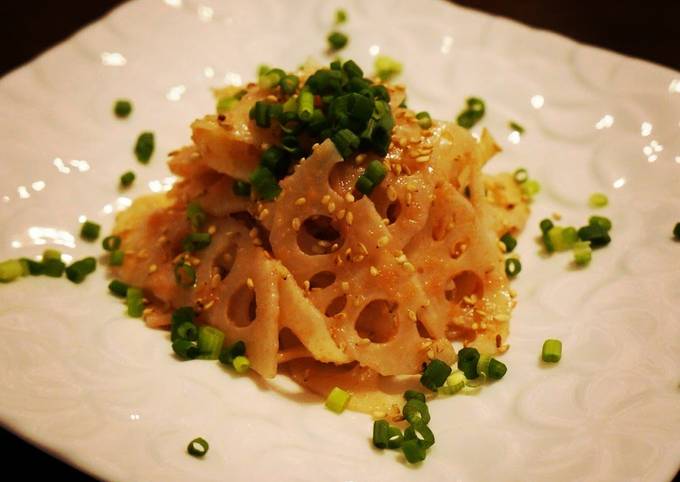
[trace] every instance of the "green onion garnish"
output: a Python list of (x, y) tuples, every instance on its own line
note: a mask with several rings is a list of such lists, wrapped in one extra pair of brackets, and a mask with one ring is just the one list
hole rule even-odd
[(198, 346), (200, 354), (199, 358), (204, 359), (218, 359), (221, 351), (224, 339), (224, 332), (210, 326), (201, 326), (198, 331)]
[(175, 279), (178, 284), (183, 287), (187, 288), (191, 287), (195, 284), (196, 280), (196, 275), (195, 270), (191, 264), (184, 262), (180, 262), (175, 266), (174, 271)]
[(182, 338), (177, 338), (172, 344), (172, 349), (181, 359), (186, 360), (193, 360), (199, 356), (199, 350), (197, 346), (196, 342), (186, 339)]
[(294, 94), (298, 86), (299, 82), (299, 78), (294, 75), (286, 75), (281, 79), (279, 83), (281, 90), (284, 94), (290, 95)]
[[(199, 329), (194, 323), (186, 322), (179, 324), (176, 329), (176, 339), (181, 339), (191, 341), (197, 341), (199, 334)], [(201, 351), (199, 345), (199, 352)]]
[(82, 224), (80, 233), (80, 237), (85, 240), (90, 241), (94, 241), (98, 238), (100, 231), (100, 225), (91, 221), (87, 220)]
[(414, 390), (408, 390), (404, 392), (403, 396), (406, 401), (408, 401), (413, 399), (418, 400), (424, 403), (426, 402), (426, 398), (424, 393)]
[(83, 282), (87, 275), (88, 275), (95, 271), (96, 267), (96, 261), (94, 257), (87, 257), (73, 263), (65, 269), (66, 277), (71, 281), (77, 284)]
[(218, 114), (222, 114), (231, 110), (239, 103), (239, 99), (232, 96), (223, 97), (218, 100), (216, 104), (216, 110)]
[(519, 124), (513, 121), (510, 121), (508, 125), (509, 125), (509, 128), (513, 130), (518, 132), (519, 134), (523, 134), (525, 131), (525, 129)]
[(257, 194), (262, 198), (269, 201), (273, 200), (278, 196), (281, 191), (281, 189), (275, 177), (270, 170), (263, 166), (259, 166), (251, 174), (249, 179), (253, 188), (254, 188)]
[(539, 182), (533, 179), (528, 179), (527, 181), (521, 184), (521, 189), (523, 194), (530, 198), (531, 198), (535, 195), (540, 192), (541, 187)]
[(513, 179), (519, 184), (521, 184), (525, 182), (529, 179), (528, 171), (524, 168), (520, 168), (516, 170), (515, 170), (513, 174)]
[(540, 223), (540, 228), (542, 233), (547, 233), (554, 226), (553, 222), (549, 219), (545, 218)]
[(355, 187), (360, 192), (365, 195), (370, 195), (374, 189), (375, 185), (369, 178), (362, 174), (357, 180)]
[(43, 252), (42, 259), (43, 261), (48, 260), (61, 260), (61, 252), (57, 250), (53, 249), (47, 249)]
[(560, 361), (561, 357), (562, 348), (562, 344), (560, 340), (552, 339), (547, 339), (544, 343), (542, 349), (542, 361), (549, 363), (556, 363)]
[[(367, 84), (363, 79), (363, 75), (364, 75), (363, 71), (357, 63), (350, 59), (342, 64), (342, 69), (347, 75), (351, 79), (361, 79), (361, 83), (357, 85), (367, 86)], [(368, 84), (370, 87), (370, 82)]]
[(466, 99), (466, 108), (457, 116), (457, 123), (462, 127), (469, 129), (475, 125), (485, 114), (485, 102), (476, 97), (471, 97)]
[(590, 216), (588, 224), (591, 225), (598, 225), (602, 228), (608, 231), (612, 229), (612, 224), (611, 220), (605, 217), (599, 216)]
[(445, 395), (453, 395), (461, 390), (465, 386), (466, 378), (462, 371), (455, 371), (448, 377), (444, 385), (437, 389), (438, 394)]
[(188, 252), (194, 252), (205, 248), (210, 245), (211, 241), (211, 235), (206, 232), (195, 232), (191, 233), (185, 237), (182, 243), (183, 249)]
[(123, 298), (127, 296), (127, 291), (129, 287), (127, 284), (122, 282), (118, 280), (112, 280), (108, 286), (109, 291), (115, 296)]
[(279, 85), (279, 83), (286, 74), (282, 69), (278, 68), (273, 68), (266, 71), (261, 71), (259, 78), (259, 86), (264, 89), (272, 89)]
[(676, 240), (680, 240), (680, 222), (679, 222), (675, 224), (673, 231), (673, 235)]
[(573, 249), (574, 262), (580, 266), (585, 266), (591, 261), (592, 257), (592, 249), (589, 241), (579, 241), (574, 244)]
[(13, 259), (15, 260), (7, 260), (0, 263), (0, 282), (9, 282), (23, 275), (24, 269), (22, 264), (19, 260)]
[(42, 263), (44, 267), (44, 274), (51, 277), (61, 277), (65, 270), (65, 264), (59, 259), (47, 258), (49, 259), (43, 259)]
[(128, 187), (134, 182), (135, 178), (135, 174), (131, 171), (127, 171), (122, 175), (120, 177), (120, 186), (125, 188)]
[(503, 378), (507, 371), (507, 367), (505, 364), (494, 358), (491, 358), (488, 365), (487, 369), (487, 373), (486, 373), (488, 377), (497, 380)]
[(191, 455), (195, 457), (202, 457), (206, 454), (209, 449), (209, 445), (207, 441), (200, 437), (193, 440), (188, 444), (187, 448), (187, 452)]
[(507, 276), (513, 278), (517, 276), (521, 271), (522, 268), (521, 263), (518, 258), (508, 258), (505, 262), (505, 271)]
[(421, 111), (416, 114), (416, 118), (419, 125), (421, 129), (429, 129), (432, 125), (432, 121), (431, 117), (429, 113), (425, 111)]
[(125, 99), (118, 99), (114, 105), (114, 113), (116, 117), (121, 118), (125, 118), (129, 116), (132, 110), (132, 105), (130, 101)]
[(142, 132), (138, 137), (134, 148), (134, 152), (136, 157), (139, 162), (144, 164), (148, 163), (153, 153), (155, 146), (155, 140), (153, 132)]
[(187, 206), (186, 213), (186, 217), (189, 222), (194, 229), (200, 228), (206, 219), (206, 215), (199, 203), (195, 202), (190, 202)]
[(610, 243), (611, 239), (607, 230), (599, 224), (590, 224), (590, 225), (582, 227), (578, 230), (578, 237), (583, 241), (589, 241), (592, 248), (593, 247), (598, 247), (605, 246)]
[(27, 269), (24, 269), (24, 274), (28, 269), (28, 274), (35, 276), (44, 274), (44, 265), (40, 262), (26, 258), (22, 258), (19, 260), (22, 265), (22, 267)]
[(416, 439), (412, 439), (410, 440), (405, 440), (402, 442), (401, 449), (406, 459), (409, 463), (413, 464), (424, 461), (426, 457), (426, 448)]
[[(184, 306), (173, 311), (171, 319), (171, 342), (181, 338), (189, 339), (191, 341), (196, 341), (198, 330), (194, 324), (196, 313), (191, 306)], [(182, 333), (180, 333), (180, 327), (187, 324), (194, 325), (194, 330), (193, 337), (187, 327), (183, 328)]]
[(246, 344), (242, 341), (238, 341), (228, 347), (223, 347), (219, 356), (219, 361), (226, 365), (233, 366), (233, 362), (236, 357), (246, 355)]
[(239, 180), (235, 180), (232, 186), (233, 191), (237, 196), (241, 196), (246, 197), (250, 195), (251, 189), (251, 185), (244, 181)]
[(338, 25), (345, 23), (347, 20), (347, 14), (346, 10), (342, 9), (337, 9), (335, 13), (335, 24)]
[(328, 43), (330, 51), (337, 51), (345, 47), (349, 40), (348, 36), (341, 32), (335, 31), (329, 34), (327, 38)]
[(517, 240), (509, 233), (505, 233), (500, 239), (500, 240), (503, 244), (505, 247), (505, 251), (509, 253), (513, 251), (517, 244)]
[(332, 389), (327, 398), (325, 402), (325, 406), (330, 410), (336, 413), (342, 413), (344, 410), (351, 396), (348, 392), (336, 386)]
[(378, 160), (372, 160), (368, 165), (365, 170), (364, 175), (376, 185), (380, 184), (387, 174), (387, 170), (385, 166)]
[(116, 250), (120, 247), (121, 243), (121, 238), (118, 236), (112, 235), (103, 239), (102, 244), (103, 249), (107, 251), (112, 251)]
[(403, 68), (402, 64), (389, 56), (380, 55), (375, 58), (374, 64), (375, 74), (383, 81), (387, 81), (400, 74)]
[(566, 227), (554, 226), (547, 232), (547, 236), (554, 251), (562, 251), (571, 249), (578, 240), (578, 235), (576, 229), (572, 227)]
[(311, 119), (314, 109), (314, 96), (312, 92), (307, 88), (303, 88), (298, 97), (298, 101), (297, 112), (299, 118), (303, 121), (308, 121)]
[(423, 401), (412, 399), (407, 401), (402, 410), (403, 415), (406, 420), (411, 424), (418, 422), (422, 422), (426, 424), (430, 422), (430, 416), (429, 411), (427, 406)]
[(420, 379), (420, 383), (427, 388), (433, 391), (435, 391), (444, 384), (447, 378), (450, 374), (452, 370), (450, 366), (441, 360), (437, 359), (433, 359), (426, 367), (423, 372)]
[(349, 129), (342, 129), (333, 135), (331, 139), (341, 156), (345, 159), (349, 157), (358, 149), (360, 142), (360, 138)]
[(423, 448), (427, 449), (435, 443), (435, 438), (433, 433), (425, 423), (421, 421), (417, 421), (405, 429), (404, 434), (404, 441), (417, 440)]
[(477, 367), (480, 356), (479, 352), (476, 348), (470, 347), (466, 347), (459, 350), (457, 366), (460, 371), (462, 371), (467, 379), (476, 379), (478, 376)]
[(389, 430), (390, 424), (385, 420), (375, 420), (373, 426), (373, 431), (372, 442), (375, 447), (380, 449), (384, 449), (388, 447), (389, 434)]
[(246, 373), (250, 369), (251, 363), (249, 359), (245, 356), (237, 356), (233, 359), (232, 364), (234, 369), (237, 373), (242, 374)]
[(589, 198), (588, 202), (590, 207), (595, 208), (599, 208), (607, 206), (608, 202), (608, 199), (606, 195), (602, 193), (593, 193)]
[(124, 252), (121, 250), (115, 250), (110, 254), (109, 261), (109, 265), (112, 266), (120, 266), (123, 264), (124, 256)]
[(143, 291), (139, 288), (133, 287), (128, 287), (126, 294), (126, 298), (127, 312), (128, 316), (137, 318), (142, 316), (144, 309)]

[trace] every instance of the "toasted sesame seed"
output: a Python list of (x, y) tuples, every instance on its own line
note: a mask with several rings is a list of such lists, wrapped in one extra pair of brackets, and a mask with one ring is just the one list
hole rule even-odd
[(258, 232), (257, 228), (253, 227), (249, 232), (249, 236), (252, 238), (254, 238), (258, 236)]
[(349, 292), (350, 286), (348, 282), (345, 281), (341, 283), (341, 287), (342, 291), (347, 292)]
[(386, 191), (387, 197), (390, 202), (394, 202), (397, 198), (397, 193), (395, 189), (391, 184), (390, 186), (388, 186)]
[(415, 321), (417, 320), (417, 316), (415, 312), (413, 310), (409, 309), (407, 311), (409, 319), (413, 320), (411, 321)]
[(411, 263), (407, 261), (403, 265), (405, 269), (410, 272), (414, 272), (416, 271), (414, 265)]
[(334, 202), (332, 201), (328, 203), (327, 208), (329, 213), (333, 213), (335, 210), (336, 206)]
[(430, 156), (428, 155), (421, 155), (416, 158), (416, 162), (421, 163), (425, 163), (430, 161)]
[(477, 322), (473, 322), (471, 326), (471, 327), (473, 330), (477, 330), (479, 328), (479, 324)]
[(330, 247), (331, 243), (329, 241), (323, 240), (318, 240), (317, 243), (320, 246), (325, 248)]
[(352, 225), (353, 221), (353, 213), (348, 211), (345, 217), (345, 220), (348, 225)]
[(508, 315), (502, 314), (496, 314), (498, 315), (494, 315), (493, 319), (497, 321), (504, 322), (505, 322), (509, 321), (510, 317)]
[(304, 205), (307, 201), (305, 197), (300, 197), (294, 202), (295, 206), (300, 206)]
[(369, 254), (368, 253), (367, 247), (361, 242), (359, 242), (358, 245), (360, 251), (365, 255)]
[(379, 274), (379, 270), (374, 266), (370, 266), (369, 271), (372, 276), (376, 276)]
[(252, 278), (248, 277), (246, 283), (246, 285), (249, 287), (247, 288), (253, 289), (254, 287), (254, 282)]
[(367, 155), (363, 153), (356, 155), (356, 161), (359, 165), (360, 164), (366, 160)]
[(328, 204), (330, 201), (330, 195), (327, 194), (323, 196), (321, 200), (321, 203), (324, 205)]
[(346, 193), (344, 197), (345, 201), (350, 203), (355, 201), (355, 200), (354, 196), (350, 193)]
[(412, 192), (414, 192), (418, 190), (417, 186), (415, 182), (408, 182), (406, 186), (407, 191)]
[(507, 247), (506, 246), (503, 242), (500, 241), (499, 240), (497, 245), (501, 253), (505, 253), (507, 251)]
[(346, 214), (346, 210), (344, 209), (340, 209), (336, 215), (336, 216), (338, 220), (342, 220), (345, 216)]
[(382, 237), (378, 239), (378, 247), (382, 248), (382, 247), (386, 246), (389, 242), (389, 240), (388, 236), (382, 236)]
[(562, 219), (562, 215), (558, 212), (553, 212), (552, 215), (553, 219), (557, 221), (561, 220)]
[(310, 287), (310, 281), (306, 280), (303, 282), (303, 286), (304, 290), (309, 291)]
[(266, 208), (264, 209), (263, 209), (259, 216), (259, 219), (262, 220), (266, 218), (269, 215), (270, 211)]
[(293, 228), (295, 231), (299, 231), (301, 224), (300, 218), (296, 217), (294, 219), (293, 217), (291, 224)]
[(407, 192), (406, 197), (406, 205), (409, 206), (411, 205), (412, 201), (412, 194), (411, 192)]
[(339, 248), (339, 244), (337, 243), (335, 243), (331, 245), (330, 250), (331, 252), (335, 251)]
[(258, 237), (255, 238), (254, 237), (252, 241), (255, 246), (261, 246), (262, 244), (262, 242), (260, 238)]
[(386, 415), (387, 414), (383, 411), (373, 411), (372, 414), (371, 413), (373, 419), (376, 420), (383, 419)]

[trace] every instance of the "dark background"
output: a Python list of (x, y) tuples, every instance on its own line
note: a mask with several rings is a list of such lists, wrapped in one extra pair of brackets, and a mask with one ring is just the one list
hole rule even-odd
[[(506, 16), (538, 28), (556, 31), (579, 41), (613, 50), (680, 70), (680, 0), (649, 0), (645, 2), (637, 0), (460, 0), (456, 3), (498, 15)], [(2, 24), (0, 31), (0, 76), (25, 63), (123, 2), (119, 0), (63, 0), (59, 1), (37, 0), (0, 0), (0, 17)], [(82, 481), (91, 479), (27, 444), (7, 431), (0, 429), (0, 445), (3, 451), (4, 473), (8, 474), (16, 471), (24, 478), (32, 479), (45, 473), (55, 480)]]

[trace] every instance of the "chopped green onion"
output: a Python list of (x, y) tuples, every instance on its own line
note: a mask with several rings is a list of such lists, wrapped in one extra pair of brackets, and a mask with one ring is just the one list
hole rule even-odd
[(242, 374), (246, 373), (250, 369), (251, 363), (249, 359), (245, 356), (238, 356), (234, 358), (232, 364), (234, 369), (237, 373)]
[(329, 49), (333, 51), (337, 51), (343, 48), (347, 45), (349, 39), (347, 35), (346, 35), (341, 32), (335, 31), (328, 34), (327, 40), (329, 45)]
[(0, 282), (9, 282), (23, 275), (24, 269), (20, 260), (7, 260), (0, 263)]
[(380, 184), (387, 174), (387, 170), (385, 166), (378, 160), (372, 160), (368, 165), (363, 175), (372, 181), (374, 185)]
[(505, 251), (508, 253), (512, 252), (516, 246), (517, 245), (517, 241), (510, 233), (506, 233), (500, 238), (500, 242), (505, 246)]
[(577, 265), (581, 266), (585, 266), (591, 261), (592, 257), (592, 249), (589, 241), (581, 241), (574, 244), (573, 251), (574, 261)]
[(391, 425), (388, 429), (388, 435), (387, 448), (391, 449), (395, 449), (400, 448), (404, 438), (402, 433), (399, 428)]
[(270, 170), (262, 166), (258, 166), (250, 176), (250, 181), (252, 186), (260, 197), (265, 200), (272, 201), (278, 196), (281, 191), (276, 179)]
[(223, 97), (218, 100), (216, 104), (216, 110), (218, 114), (222, 114), (231, 110), (238, 104), (240, 100), (232, 95), (227, 97)]
[(294, 94), (299, 84), (299, 78), (294, 75), (286, 75), (280, 80), (279, 84), (283, 93), (290, 95)]
[(488, 371), (488, 368), (491, 360), (491, 356), (486, 354), (480, 354), (477, 364), (477, 373), (480, 374), (487, 375)]
[(107, 251), (115, 251), (120, 247), (121, 243), (121, 238), (115, 235), (111, 235), (103, 239), (102, 244), (103, 249)]
[(121, 250), (116, 250), (112, 252), (111, 253), (109, 259), (109, 265), (112, 266), (120, 266), (123, 264), (124, 256), (124, 252)]
[(578, 240), (578, 235), (576, 229), (572, 227), (563, 228), (558, 226), (553, 226), (547, 233), (551, 245), (555, 251), (562, 251), (571, 249)]
[(108, 288), (111, 293), (115, 296), (123, 298), (127, 296), (127, 292), (129, 285), (118, 280), (113, 279), (109, 284)]
[(458, 355), (457, 368), (462, 371), (467, 379), (476, 379), (478, 376), (477, 367), (480, 354), (476, 348), (470, 347), (466, 347), (459, 350)]
[(123, 187), (128, 187), (134, 182), (135, 178), (135, 174), (131, 171), (127, 171), (122, 175), (120, 177), (120, 186)]
[(404, 392), (403, 396), (406, 401), (408, 401), (413, 399), (418, 400), (424, 403), (426, 402), (426, 398), (424, 393), (414, 390), (408, 390)]
[[(197, 336), (197, 329), (194, 323), (196, 313), (191, 306), (184, 306), (173, 311), (171, 319), (171, 342), (181, 338), (189, 339), (191, 341), (195, 341)], [(194, 327), (193, 333), (185, 326), (180, 334), (180, 327), (188, 324)]]
[[(33, 276), (40, 275), (44, 274), (44, 265), (40, 262), (26, 258), (21, 258), (20, 261), (22, 264), (22, 268), (27, 268), (29, 274)], [(24, 273), (27, 271), (24, 269)]]
[(357, 180), (355, 187), (360, 192), (365, 195), (370, 195), (375, 187), (375, 185), (369, 178), (362, 174)]
[(419, 125), (421, 129), (429, 129), (432, 125), (432, 121), (431, 117), (429, 113), (425, 111), (421, 111), (416, 114), (416, 118)]
[(544, 343), (542, 349), (542, 361), (549, 363), (555, 363), (559, 362), (561, 358), (562, 348), (562, 344), (560, 340), (552, 339), (547, 339)]
[(251, 185), (244, 181), (239, 180), (235, 180), (232, 186), (232, 189), (235, 195), (239, 196), (248, 197), (251, 191)]
[(98, 238), (101, 228), (99, 224), (87, 220), (82, 224), (80, 233), (80, 237), (85, 240), (90, 241), (94, 241)]
[(363, 71), (357, 63), (352, 60), (348, 60), (342, 65), (342, 69), (347, 75), (350, 79), (355, 78), (362, 79), (364, 74)]
[(344, 410), (351, 397), (350, 393), (336, 386), (332, 389), (327, 398), (325, 402), (325, 406), (330, 410), (336, 413), (342, 413)]
[(192, 341), (186, 339), (178, 338), (172, 344), (172, 349), (181, 359), (188, 360), (196, 359), (199, 355), (199, 350), (196, 343)]
[(541, 187), (537, 180), (529, 179), (521, 185), (521, 189), (524, 195), (531, 198), (535, 195), (540, 192)]
[(337, 9), (335, 13), (335, 24), (338, 25), (345, 23), (347, 20), (347, 14), (346, 10), (342, 9)]
[(262, 101), (257, 101), (251, 109), (249, 113), (249, 117), (255, 120), (257, 126), (262, 128), (266, 128), (270, 127), (271, 114), (270, 109), (270, 104), (266, 102)]
[(444, 384), (447, 378), (450, 374), (452, 370), (450, 366), (441, 360), (435, 358), (426, 366), (420, 379), (420, 383), (427, 388), (433, 391), (435, 391)]
[(513, 278), (517, 276), (521, 271), (522, 268), (521, 263), (518, 258), (508, 258), (505, 262), (505, 271), (507, 276)]
[(221, 351), (224, 339), (224, 332), (210, 326), (201, 326), (198, 331), (198, 346), (200, 353), (200, 358), (205, 359), (218, 359)]
[(126, 294), (126, 298), (127, 312), (128, 316), (133, 317), (141, 317), (144, 310), (144, 306), (143, 293), (140, 288), (132, 287), (128, 287)]
[(389, 434), (389, 430), (390, 424), (385, 420), (375, 420), (373, 426), (373, 431), (372, 442), (375, 447), (380, 449), (384, 449), (388, 447)]
[(228, 347), (224, 347), (221, 351), (219, 356), (219, 360), (222, 364), (233, 366), (233, 362), (236, 357), (240, 356), (244, 356), (246, 353), (246, 344), (242, 341), (238, 341)]
[(598, 225), (604, 229), (604, 230), (608, 231), (612, 229), (612, 224), (611, 220), (605, 217), (599, 216), (590, 216), (588, 224), (591, 225)]
[(44, 268), (44, 274), (51, 277), (61, 277), (64, 272), (65, 268), (65, 264), (59, 259), (47, 258), (42, 261)]
[(256, 71), (257, 72), (257, 76), (258, 78), (264, 75), (272, 69), (267, 65), (265, 64), (259, 64)]
[(153, 132), (143, 132), (138, 137), (134, 148), (134, 152), (138, 161), (144, 164), (148, 163), (153, 153), (155, 146), (155, 140)]
[(380, 55), (375, 58), (374, 64), (375, 74), (383, 81), (387, 81), (400, 74), (403, 68), (402, 64), (389, 56)]
[(673, 231), (673, 235), (676, 240), (680, 240), (680, 222), (679, 222), (675, 224)]
[(513, 121), (510, 121), (508, 125), (509, 125), (509, 128), (513, 130), (518, 132), (519, 134), (523, 134), (525, 131), (525, 129), (519, 124)]
[(272, 89), (279, 85), (279, 83), (286, 74), (282, 69), (276, 68), (267, 70), (259, 75), (259, 86), (264, 89)]
[(457, 123), (462, 127), (469, 129), (475, 125), (485, 114), (485, 102), (476, 97), (471, 97), (466, 99), (466, 108), (457, 116)]
[(175, 279), (177, 283), (182, 287), (186, 288), (191, 287), (195, 284), (196, 280), (196, 275), (195, 270), (191, 264), (184, 262), (180, 262), (175, 266), (174, 271)]
[(114, 105), (114, 113), (116, 117), (121, 118), (125, 118), (129, 116), (132, 110), (132, 105), (130, 101), (125, 99), (118, 99)]
[(421, 421), (417, 421), (404, 430), (404, 441), (417, 440), (426, 449), (432, 446), (435, 442), (435, 438), (433, 433), (425, 423)]
[(183, 249), (188, 252), (194, 252), (205, 248), (210, 245), (211, 241), (211, 236), (209, 233), (199, 232), (191, 233), (185, 237), (182, 243)]
[[(176, 331), (177, 339), (182, 339), (190, 341), (196, 341), (199, 336), (199, 328), (193, 323), (188, 322), (184, 322), (177, 326)], [(200, 341), (199, 343), (199, 352), (201, 352), (200, 358), (204, 358), (203, 353), (200, 348)], [(210, 358), (206, 356), (205, 359), (215, 359), (218, 357)]]
[(443, 386), (438, 388), (437, 392), (441, 395), (453, 395), (461, 390), (465, 386), (466, 378), (462, 371), (455, 371), (447, 378), (446, 382)]
[(513, 178), (517, 184), (522, 184), (525, 182), (529, 179), (528, 171), (524, 168), (520, 168), (516, 170), (515, 170), (513, 174)]
[(200, 437), (191, 441), (187, 447), (187, 452), (191, 455), (197, 457), (202, 457), (206, 454), (209, 449), (209, 443)]
[(43, 261), (48, 260), (61, 260), (61, 252), (57, 250), (53, 249), (48, 249), (43, 252), (42, 259)]
[(590, 241), (591, 247), (599, 247), (604, 246), (610, 243), (611, 239), (608, 233), (608, 231), (599, 224), (593, 224), (582, 227), (578, 230), (578, 237), (583, 241)]
[(427, 406), (423, 401), (412, 399), (407, 401), (402, 410), (403, 415), (406, 420), (411, 424), (421, 422), (425, 424), (429, 423), (430, 419), (429, 411)]
[(314, 109), (314, 96), (312, 92), (307, 88), (303, 88), (300, 93), (298, 97), (298, 101), (297, 112), (299, 118), (303, 121), (308, 121), (311, 119)]
[(352, 155), (359, 146), (361, 140), (350, 129), (341, 129), (333, 135), (331, 139), (341, 156), (346, 159)]
[(490, 362), (489, 362), (486, 375), (490, 378), (497, 380), (503, 378), (507, 371), (507, 367), (505, 364), (494, 358), (491, 358)]
[(66, 277), (71, 281), (77, 284), (83, 282), (85, 277), (95, 271), (96, 267), (96, 261), (94, 257), (87, 257), (73, 263), (65, 269)]
[(198, 229), (202, 226), (206, 219), (206, 215), (199, 203), (195, 202), (190, 202), (187, 206), (186, 213), (186, 217), (189, 221), (194, 229)]
[(549, 219), (545, 218), (540, 223), (540, 228), (542, 233), (547, 233), (554, 226), (553, 222)]
[(401, 449), (406, 459), (409, 463), (413, 464), (424, 461), (426, 457), (426, 448), (420, 444), (419, 440), (415, 439), (410, 440), (405, 440), (402, 442)]
[(608, 199), (606, 195), (602, 193), (593, 193), (589, 198), (588, 203), (591, 208), (599, 208), (607, 206), (608, 203)]

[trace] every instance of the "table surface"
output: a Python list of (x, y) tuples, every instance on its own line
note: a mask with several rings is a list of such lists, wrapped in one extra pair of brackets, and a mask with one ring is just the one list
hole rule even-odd
[[(576, 40), (647, 60), (680, 70), (680, 55), (678, 44), (680, 29), (680, 0), (652, 0), (642, 2), (635, 0), (601, 0), (586, 2), (570, 0), (513, 0), (459, 0), (455, 3), (498, 15), (505, 16), (535, 27), (558, 32)], [(59, 2), (49, 2), (37, 0), (25, 0), (21, 2), (5, 1), (0, 3), (0, 16), (3, 20), (3, 27), (0, 33), (0, 76), (15, 69), (105, 14), (125, 0), (63, 0)], [(4, 450), (5, 473), (12, 473), (14, 468), (25, 477), (31, 478), (46, 473), (57, 480), (88, 481), (92, 479), (24, 442), (6, 430), (0, 429), (0, 445)], [(680, 480), (680, 474), (673, 480)]]

